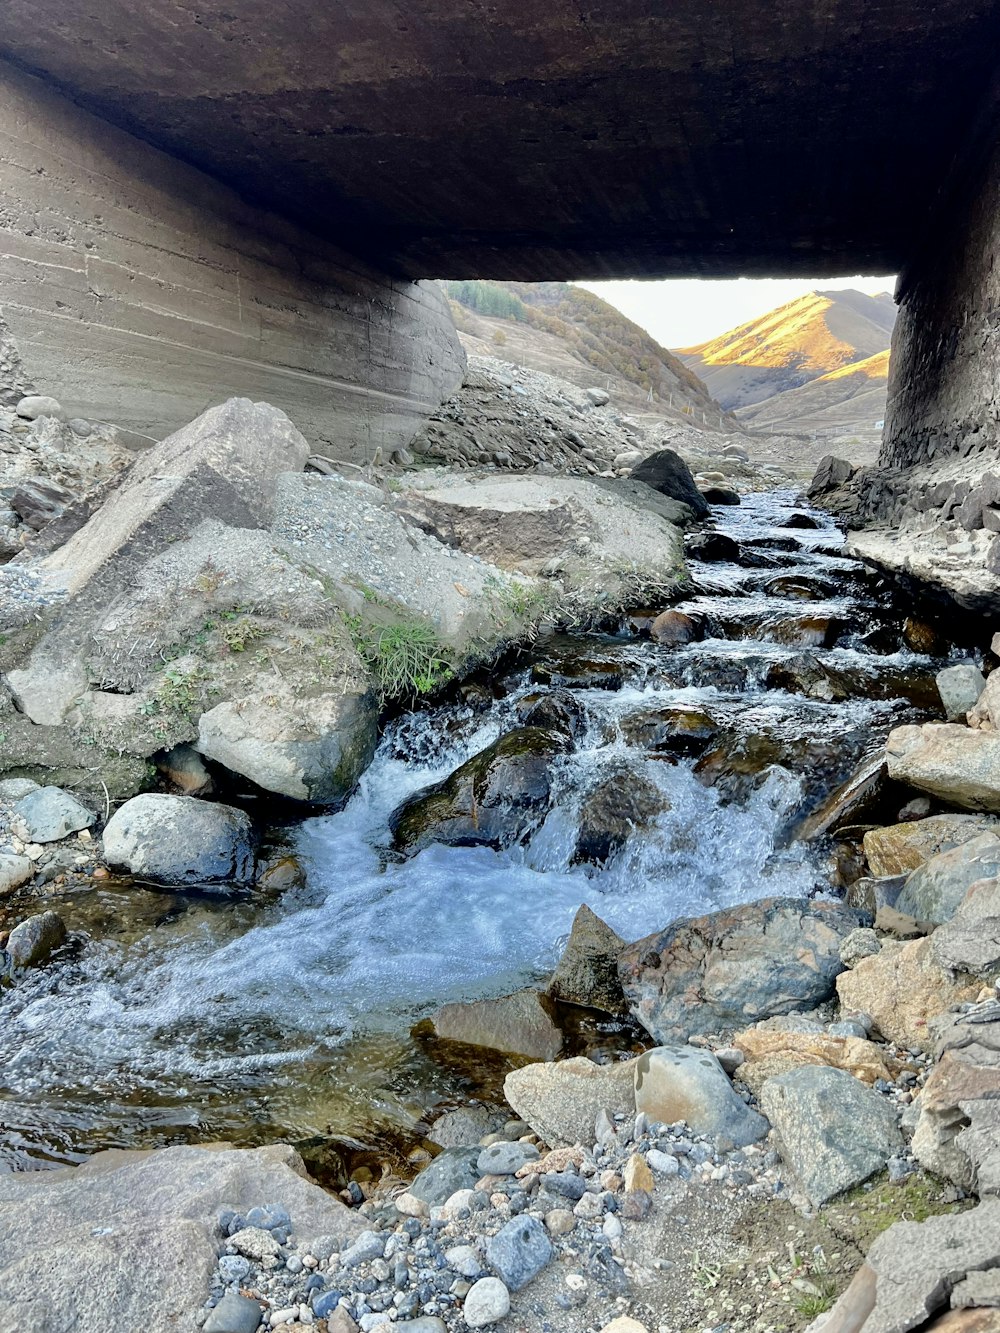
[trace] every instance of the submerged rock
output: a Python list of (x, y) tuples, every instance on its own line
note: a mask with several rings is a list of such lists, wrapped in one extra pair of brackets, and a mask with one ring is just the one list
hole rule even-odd
[(570, 935), (560, 960), (548, 983), (547, 992), (551, 997), (565, 1003), (594, 1008), (613, 1014), (627, 1013), (628, 1008), (618, 975), (617, 960), (626, 943), (584, 903), (576, 913)]
[(501, 997), (469, 1002), (454, 1002), (442, 1006), (429, 1018), (433, 1033), (438, 1038), (545, 1060), (554, 1060), (562, 1047), (562, 1035), (539, 992), (529, 988)]
[(696, 918), (682, 919), (626, 948), (619, 962), (619, 974), (633, 1014), (657, 1041), (665, 1044), (774, 1015), (812, 1008), (833, 995), (835, 979), (843, 966), (839, 954), (841, 939), (867, 920), (862, 912), (839, 904), (791, 898), (772, 898)]
[(553, 759), (567, 748), (567, 738), (559, 732), (527, 726), (505, 734), (442, 781), (408, 799), (392, 814), (390, 822), (395, 848), (410, 855), (435, 842), (455, 846), (488, 845), (499, 849), (513, 845), (538, 825), (548, 808), (550, 793), (550, 769)]
[(13, 969), (38, 966), (48, 961), (52, 954), (65, 943), (67, 936), (65, 924), (57, 913), (49, 910), (30, 917), (15, 927), (10, 933), (5, 949)]
[(104, 855), (110, 865), (128, 870), (131, 874), (163, 884), (181, 887), (220, 883), (248, 883), (254, 879), (255, 859), (253, 829), (249, 816), (233, 807), (180, 796), (146, 793), (124, 803), (110, 818), (103, 835)]

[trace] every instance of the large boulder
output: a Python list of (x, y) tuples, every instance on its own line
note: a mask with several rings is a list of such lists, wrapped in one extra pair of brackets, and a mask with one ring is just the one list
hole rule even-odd
[(548, 983), (547, 992), (552, 998), (565, 1003), (598, 1009), (613, 1014), (627, 1013), (627, 1006), (618, 975), (617, 960), (626, 943), (584, 903), (577, 911), (565, 949)]
[(1000, 877), (980, 879), (972, 884), (950, 918), (933, 933), (931, 949), (934, 960), (945, 970), (972, 974), (986, 979), (994, 976), (1000, 964)]
[(748, 1107), (736, 1092), (718, 1059), (708, 1050), (687, 1046), (663, 1046), (644, 1052), (635, 1064), (635, 1107), (638, 1112), (645, 1112), (650, 1122), (672, 1124), (683, 1120), (695, 1134), (726, 1137), (741, 1148), (765, 1136), (769, 1128), (764, 1118)]
[(909, 875), (895, 905), (896, 910), (920, 921), (938, 924), (949, 921), (962, 902), (969, 888), (977, 881), (995, 877), (1000, 873), (1000, 836), (991, 831), (935, 856)]
[(523, 474), (515, 476), (468, 477), (463, 475), (414, 482), (398, 501), (401, 512), (447, 544), (476, 555), (505, 571), (560, 580), (563, 599), (569, 598), (592, 611), (601, 606), (621, 606), (634, 601), (644, 589), (679, 587), (683, 569), (682, 535), (678, 527), (611, 487), (605, 488), (583, 479)]
[(578, 829), (573, 856), (574, 861), (605, 865), (624, 847), (630, 836), (638, 830), (648, 829), (658, 816), (671, 807), (669, 801), (653, 782), (633, 769), (619, 771), (603, 778), (581, 801), (578, 816)]
[(842, 969), (839, 950), (842, 939), (866, 920), (865, 914), (837, 903), (775, 897), (700, 917), (677, 920), (664, 930), (628, 946), (619, 960), (619, 975), (633, 1014), (659, 1043), (668, 1044), (700, 1034), (814, 1007), (831, 996), (837, 975)]
[(508, 1074), (504, 1084), (504, 1095), (510, 1106), (544, 1142), (553, 1147), (593, 1142), (595, 1121), (600, 1112), (630, 1114), (635, 1112), (634, 1084), (635, 1060), (599, 1066), (583, 1056), (558, 1062), (527, 1065)]
[(343, 1204), (309, 1180), (296, 1151), (284, 1145), (242, 1151), (179, 1146), (143, 1154), (113, 1150), (97, 1154), (78, 1167), (58, 1170), (0, 1174), (0, 1328), (62, 1333), (69, 1328), (137, 1330), (194, 1328), (225, 1240), (217, 1225), (221, 1209), (241, 1211), (277, 1199), (290, 1213), (296, 1234), (303, 1243), (328, 1234), (347, 1244), (364, 1226)]
[(103, 834), (104, 855), (109, 864), (158, 883), (180, 887), (222, 883), (246, 883), (254, 878), (255, 860), (253, 827), (249, 816), (235, 808), (182, 796), (148, 793), (127, 800), (110, 818)]
[(923, 938), (904, 943), (886, 941), (878, 954), (860, 960), (851, 970), (842, 972), (835, 982), (842, 1008), (870, 1015), (876, 1031), (889, 1040), (907, 1048), (930, 1051), (934, 1044), (929, 1022), (954, 1003), (974, 999), (979, 988), (958, 984), (934, 961), (931, 940)]
[(689, 506), (698, 518), (708, 517), (709, 506), (696, 485), (689, 465), (672, 449), (662, 449), (650, 455), (632, 469), (631, 476), (634, 481), (641, 482), (664, 495)]
[(791, 1168), (804, 1195), (815, 1206), (820, 1206), (839, 1193), (863, 1181), (884, 1167), (889, 1157), (904, 1147), (893, 1105), (842, 1070), (820, 1067), (803, 1067), (765, 1082), (760, 1095), (761, 1107), (777, 1133), (782, 1159)]
[(735, 1080), (757, 1095), (768, 1079), (804, 1066), (822, 1066), (844, 1070), (870, 1086), (880, 1079), (891, 1082), (895, 1071), (887, 1064), (888, 1054), (875, 1043), (857, 1036), (838, 1036), (823, 1031), (817, 1032), (789, 1030), (766, 1023), (735, 1034), (732, 1045), (745, 1056), (734, 1075)]
[(890, 777), (965, 809), (1000, 813), (1000, 733), (974, 729), (949, 723), (900, 726), (891, 732), (887, 742), (887, 764)]
[(569, 742), (563, 733), (539, 728), (519, 728), (504, 735), (456, 769), (449, 777), (410, 797), (392, 814), (390, 822), (396, 849), (411, 854), (436, 843), (458, 846), (483, 845), (501, 848), (515, 844), (540, 823), (548, 809), (551, 786), (550, 771), (553, 759), (567, 748)]
[(870, 830), (864, 834), (864, 850), (872, 875), (878, 877), (888, 877), (906, 874), (942, 852), (961, 845), (991, 831), (1000, 832), (1000, 821), (993, 816), (947, 813)]
[(508, 1052), (542, 1060), (554, 1060), (562, 1047), (562, 1036), (539, 991), (526, 989), (510, 995), (468, 1002), (452, 1002), (441, 1007), (429, 1018), (430, 1028), (434, 1035), (441, 1039)]

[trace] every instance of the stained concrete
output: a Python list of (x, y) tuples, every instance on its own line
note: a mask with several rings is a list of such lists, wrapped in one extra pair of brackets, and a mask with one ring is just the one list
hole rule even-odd
[(57, 396), (69, 416), (114, 422), (152, 439), (161, 439), (212, 405), (234, 395), (264, 399), (286, 411), (318, 453), (361, 461), (406, 443), (426, 417), (461, 381), (465, 358), (437, 285), (396, 280), (277, 215), (256, 209), (210, 178), (83, 111), (44, 85), (0, 62), (0, 312), (21, 357), (20, 377)]
[(475, 4), (462, 0), (351, 0), (334, 4), (291, 0), (5, 0), (0, 19), (0, 52), (61, 86), (100, 114), (233, 185), (240, 192), (409, 276), (546, 278), (644, 274), (845, 273), (895, 271), (911, 253), (996, 59), (1000, 18), (995, 0), (779, 0), (765, 5), (736, 0), (603, 0)]

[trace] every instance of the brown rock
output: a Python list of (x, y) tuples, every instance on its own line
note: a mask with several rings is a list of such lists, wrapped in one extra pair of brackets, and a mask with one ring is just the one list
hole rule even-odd
[(554, 1060), (561, 1050), (562, 1036), (538, 991), (529, 988), (510, 995), (471, 1002), (457, 1002), (444, 1005), (431, 1016), (430, 1021), (434, 1034), (441, 1039), (529, 1056), (542, 1060)]
[(584, 903), (578, 910), (563, 954), (548, 984), (547, 993), (553, 998), (567, 1003), (596, 1008), (612, 1014), (626, 1013), (628, 1008), (617, 972), (617, 959), (626, 943)]
[(889, 1067), (880, 1048), (869, 1040), (853, 1037), (838, 1037), (823, 1033), (768, 1030), (754, 1027), (737, 1034), (732, 1043), (747, 1059), (736, 1071), (734, 1078), (756, 1094), (766, 1079), (802, 1065), (824, 1065), (844, 1070), (871, 1086), (877, 1079), (893, 1080), (898, 1069)]
[(691, 642), (699, 637), (699, 624), (691, 617), (679, 611), (665, 611), (655, 618), (650, 627), (651, 639), (669, 646), (680, 646)]
[(1000, 820), (987, 815), (949, 813), (872, 830), (864, 835), (864, 849), (872, 876), (883, 877), (907, 874), (937, 854), (965, 843), (985, 833), (1000, 831)]
[(920, 1163), (928, 1170), (951, 1181), (967, 1192), (975, 1190), (977, 1183), (975, 1166), (959, 1140), (971, 1121), (971, 1103), (1000, 1098), (1000, 1066), (990, 1067), (967, 1063), (956, 1053), (946, 1052), (929, 1076), (919, 1098), (920, 1113), (913, 1139), (913, 1151)]
[(652, 1171), (642, 1156), (638, 1154), (632, 1154), (625, 1165), (623, 1178), (625, 1193), (630, 1194), (638, 1191), (653, 1192), (655, 1183)]
[(920, 939), (907, 943), (886, 942), (878, 954), (863, 959), (850, 971), (841, 973), (836, 984), (841, 1004), (845, 1008), (870, 1014), (878, 1031), (887, 1039), (907, 1047), (928, 1051), (933, 1048), (933, 1038), (927, 1023), (951, 1004), (974, 999), (978, 988), (954, 983), (932, 959), (930, 939)]

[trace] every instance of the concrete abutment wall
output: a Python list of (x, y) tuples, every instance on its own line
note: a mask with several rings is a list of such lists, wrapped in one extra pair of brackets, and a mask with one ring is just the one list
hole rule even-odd
[(20, 376), (61, 401), (71, 415), (109, 421), (158, 440), (211, 405), (236, 394), (270, 402), (286, 411), (318, 452), (359, 462), (407, 443), (427, 415), (460, 384), (465, 361), (448, 309), (436, 285), (393, 279), (283, 219), (254, 208), (208, 177), (81, 110), (40, 81), (0, 62), (0, 309), (21, 358)]

